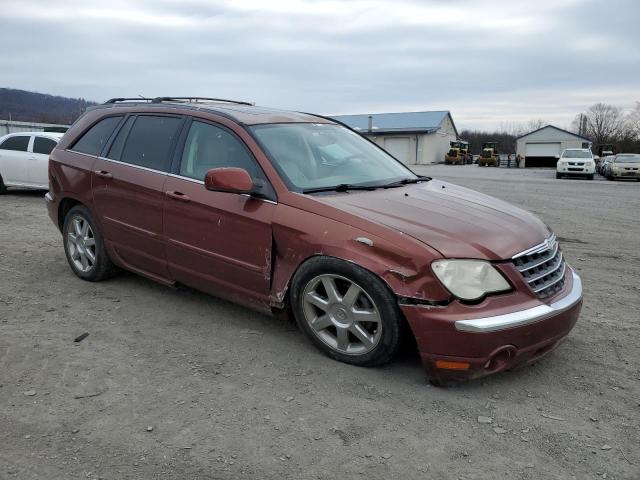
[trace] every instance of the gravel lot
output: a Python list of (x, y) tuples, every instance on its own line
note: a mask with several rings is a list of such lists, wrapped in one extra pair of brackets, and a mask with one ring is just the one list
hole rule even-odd
[[(84, 283), (72, 274), (64, 257), (60, 235), (46, 215), (42, 193), (14, 192), (0, 198), (0, 479), (103, 479), (279, 479), (388, 478), (455, 479), (640, 478), (640, 242), (640, 183), (554, 179), (554, 170), (510, 170), (469, 166), (420, 167), (417, 171), (501, 197), (540, 215), (558, 233), (567, 259), (583, 276), (585, 299), (582, 316), (566, 343), (535, 366), (442, 390), (427, 383), (415, 352), (407, 352), (384, 368), (364, 369), (337, 363), (317, 352), (289, 322), (266, 317), (186, 288), (171, 289), (127, 273), (101, 284)], [(78, 344), (73, 339), (86, 331), (90, 335)]]

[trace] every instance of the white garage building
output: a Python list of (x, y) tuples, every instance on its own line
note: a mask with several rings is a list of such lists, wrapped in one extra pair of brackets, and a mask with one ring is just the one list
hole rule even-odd
[(449, 150), (451, 141), (456, 141), (458, 136), (456, 128), (449, 111), (426, 111), (420, 112), (385, 113), (375, 114), (345, 115), (331, 116), (368, 137), (402, 162), (409, 165), (418, 164), (429, 164), (443, 162), (445, 153)]
[(556, 167), (557, 160), (562, 151), (567, 148), (591, 148), (591, 142), (589, 139), (551, 125), (538, 129), (521, 136), (516, 139), (516, 153), (522, 156), (525, 160), (519, 164), (521, 168), (528, 167)]

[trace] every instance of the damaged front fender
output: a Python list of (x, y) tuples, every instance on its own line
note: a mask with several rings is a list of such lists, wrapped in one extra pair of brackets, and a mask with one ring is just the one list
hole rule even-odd
[(393, 232), (392, 239), (380, 232), (371, 232), (319, 215), (280, 204), (273, 221), (274, 250), (272, 267), (271, 306), (283, 309), (291, 279), (301, 264), (308, 259), (315, 256), (329, 256), (357, 264), (380, 277), (397, 296), (436, 302), (446, 301), (450, 296), (431, 273), (430, 265), (433, 260), (442, 257), (439, 253), (428, 246), (400, 232)]

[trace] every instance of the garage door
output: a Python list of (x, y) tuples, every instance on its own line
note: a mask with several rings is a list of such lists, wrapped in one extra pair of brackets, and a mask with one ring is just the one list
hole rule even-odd
[(415, 164), (415, 148), (412, 144), (411, 137), (386, 137), (384, 143), (384, 148), (394, 157), (406, 164)]
[(542, 167), (555, 168), (557, 161), (557, 156), (559, 156), (561, 144), (558, 142), (553, 142), (549, 143), (526, 143), (525, 150), (525, 167)]
[(525, 154), (526, 157), (554, 157), (560, 155), (560, 145), (559, 141), (558, 143), (526, 143), (526, 147)]

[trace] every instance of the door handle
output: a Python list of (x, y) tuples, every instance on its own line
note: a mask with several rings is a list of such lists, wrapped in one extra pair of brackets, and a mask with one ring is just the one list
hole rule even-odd
[(106, 171), (102, 170), (99, 170), (94, 172), (97, 176), (107, 179), (112, 179), (113, 177), (114, 176), (110, 173)]
[(185, 202), (189, 202), (190, 201), (190, 197), (180, 192), (172, 191), (165, 191), (166, 195), (171, 198), (177, 200)]

